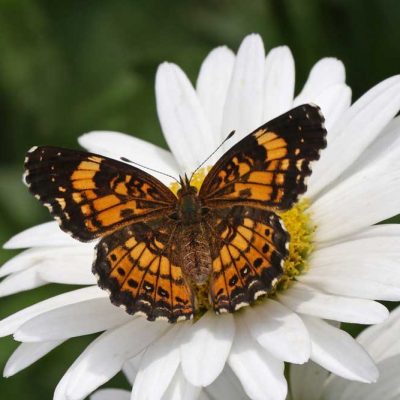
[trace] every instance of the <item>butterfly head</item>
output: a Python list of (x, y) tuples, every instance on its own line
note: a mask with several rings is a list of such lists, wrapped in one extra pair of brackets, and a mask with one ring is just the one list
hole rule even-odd
[(196, 187), (191, 185), (190, 180), (186, 174), (180, 177), (180, 184), (181, 186), (177, 193), (178, 198), (177, 207), (177, 211), (176, 215), (183, 225), (192, 224), (200, 221), (203, 214), (204, 214), (198, 194), (198, 191)]
[(191, 182), (186, 173), (184, 176), (180, 176), (180, 184), (181, 186), (177, 193), (179, 199), (180, 198), (190, 195), (196, 195), (197, 193), (197, 189), (196, 187), (191, 185)]

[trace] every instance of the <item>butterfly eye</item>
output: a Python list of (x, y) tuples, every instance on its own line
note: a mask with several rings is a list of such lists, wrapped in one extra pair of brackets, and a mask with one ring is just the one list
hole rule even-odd
[(179, 218), (178, 214), (175, 212), (173, 213), (169, 215), (168, 214), (168, 218), (172, 219), (173, 220), (178, 220)]

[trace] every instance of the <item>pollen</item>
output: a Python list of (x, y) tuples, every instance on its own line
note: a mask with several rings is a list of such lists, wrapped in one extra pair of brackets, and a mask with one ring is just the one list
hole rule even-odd
[(284, 212), (280, 212), (279, 215), (283, 221), (286, 229), (290, 235), (289, 246), (289, 254), (283, 265), (284, 273), (277, 286), (277, 291), (287, 289), (291, 283), (299, 275), (307, 271), (309, 267), (308, 258), (313, 249), (313, 239), (316, 228), (312, 221), (312, 217), (309, 211), (309, 200), (303, 199), (289, 210)]
[[(211, 166), (201, 167), (198, 171), (196, 171), (192, 178), (190, 182), (192, 187), (193, 186), (195, 187), (199, 190), (206, 176), (211, 169)], [(174, 194), (178, 194), (177, 193), (180, 188), (180, 184), (177, 182), (172, 182), (169, 187)]]

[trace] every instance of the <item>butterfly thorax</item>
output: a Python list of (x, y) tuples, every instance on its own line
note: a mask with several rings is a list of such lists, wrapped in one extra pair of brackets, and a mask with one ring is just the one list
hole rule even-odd
[(179, 243), (182, 266), (186, 276), (192, 285), (204, 285), (208, 280), (210, 275), (212, 263), (209, 240), (206, 233), (205, 225), (203, 219), (208, 210), (202, 207), (201, 201), (194, 186), (187, 185), (183, 185), (178, 194), (177, 214), (180, 227), (179, 231)]
[(201, 221), (202, 213), (202, 208), (200, 200), (195, 187), (190, 186), (181, 190), (178, 194), (179, 199), (177, 206), (177, 214), (180, 222), (184, 225), (190, 225), (194, 223), (198, 223)]

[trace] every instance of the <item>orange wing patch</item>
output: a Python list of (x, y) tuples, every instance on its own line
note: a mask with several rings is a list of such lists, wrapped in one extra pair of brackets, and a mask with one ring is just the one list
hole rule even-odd
[(25, 180), (30, 190), (43, 204), (49, 208), (52, 214), (60, 224), (61, 228), (80, 240), (87, 241), (114, 231), (120, 227), (144, 219), (158, 218), (170, 212), (176, 204), (176, 197), (170, 190), (154, 177), (130, 165), (104, 157), (88, 153), (51, 147), (38, 147), (28, 153), (25, 163), (26, 171)]
[(221, 212), (215, 218), (215, 224), (213, 228), (209, 222), (213, 245), (213, 258), (210, 288), (210, 297), (212, 305), (216, 312), (233, 312), (246, 305), (253, 303), (259, 296), (270, 292), (278, 281), (283, 272), (282, 266), (287, 254), (288, 235), (282, 226), (278, 216), (273, 213), (248, 207), (235, 206), (227, 213)]
[(163, 319), (173, 322), (180, 320), (189, 319), (193, 316), (193, 296), (191, 288), (186, 283), (182, 270), (172, 259), (171, 254), (174, 250), (173, 237), (176, 227), (172, 227), (166, 220), (154, 221), (153, 226), (143, 223), (137, 223), (123, 228), (101, 240), (97, 247), (97, 257), (92, 270), (98, 278), (99, 286), (109, 291), (111, 301), (116, 305), (124, 307), (129, 314), (145, 314), (148, 320)]
[(310, 162), (318, 159), (320, 150), (326, 147), (326, 131), (324, 127), (324, 119), (317, 106), (304, 105), (294, 109), (267, 123), (243, 139), (234, 146), (216, 163), (207, 176), (200, 190), (200, 196), (205, 204), (210, 207), (227, 207), (231, 204), (244, 205), (267, 209), (273, 208), (288, 209), (294, 204), (300, 194), (306, 191), (305, 178), (311, 174)]

